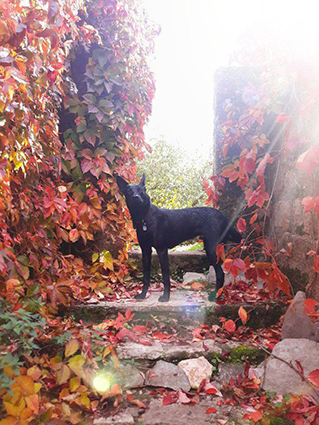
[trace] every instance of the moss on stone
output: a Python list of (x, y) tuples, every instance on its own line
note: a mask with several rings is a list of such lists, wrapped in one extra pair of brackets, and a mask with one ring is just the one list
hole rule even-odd
[(243, 345), (236, 347), (232, 350), (230, 355), (228, 361), (233, 364), (239, 364), (244, 363), (245, 359), (251, 364), (257, 364), (261, 363), (264, 359), (265, 357), (265, 353), (261, 350), (257, 348), (244, 345)]

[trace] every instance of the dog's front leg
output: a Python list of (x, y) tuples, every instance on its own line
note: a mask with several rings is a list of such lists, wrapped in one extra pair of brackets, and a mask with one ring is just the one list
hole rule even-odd
[(143, 288), (141, 293), (135, 296), (135, 299), (145, 299), (146, 295), (147, 294), (150, 282), (151, 266), (151, 260), (152, 248), (150, 247), (141, 247), (142, 251), (143, 272)]
[(163, 249), (159, 250), (159, 248), (157, 251), (161, 266), (162, 273), (164, 286), (164, 294), (160, 297), (158, 301), (161, 302), (165, 302), (169, 301), (170, 295), (170, 277), (169, 268), (168, 251), (167, 249)]

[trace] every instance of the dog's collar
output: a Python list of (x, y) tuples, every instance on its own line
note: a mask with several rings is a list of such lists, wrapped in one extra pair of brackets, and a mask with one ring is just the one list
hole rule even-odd
[(136, 230), (139, 225), (143, 226), (142, 227), (143, 231), (147, 231), (146, 218), (150, 215), (151, 209), (151, 207), (149, 207), (148, 211), (144, 218), (144, 219), (141, 220), (141, 222), (137, 223), (133, 221), (133, 226)]

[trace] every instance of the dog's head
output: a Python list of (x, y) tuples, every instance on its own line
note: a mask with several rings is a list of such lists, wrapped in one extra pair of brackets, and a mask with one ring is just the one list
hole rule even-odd
[(121, 176), (116, 176), (117, 183), (121, 193), (125, 195), (127, 205), (130, 210), (146, 207), (150, 206), (150, 199), (146, 192), (145, 181), (145, 175), (144, 173), (138, 185), (129, 185)]

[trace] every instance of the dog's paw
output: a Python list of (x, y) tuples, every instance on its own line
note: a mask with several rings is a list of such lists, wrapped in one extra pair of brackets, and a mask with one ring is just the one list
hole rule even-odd
[(138, 294), (133, 298), (139, 300), (145, 299), (146, 295), (147, 294), (145, 294), (142, 292)]
[(168, 302), (170, 297), (168, 296), (170, 295), (163, 295), (159, 297), (158, 301), (161, 302)]
[(216, 297), (217, 293), (217, 290), (214, 290), (209, 294), (208, 299), (210, 301), (215, 301), (219, 298)]

